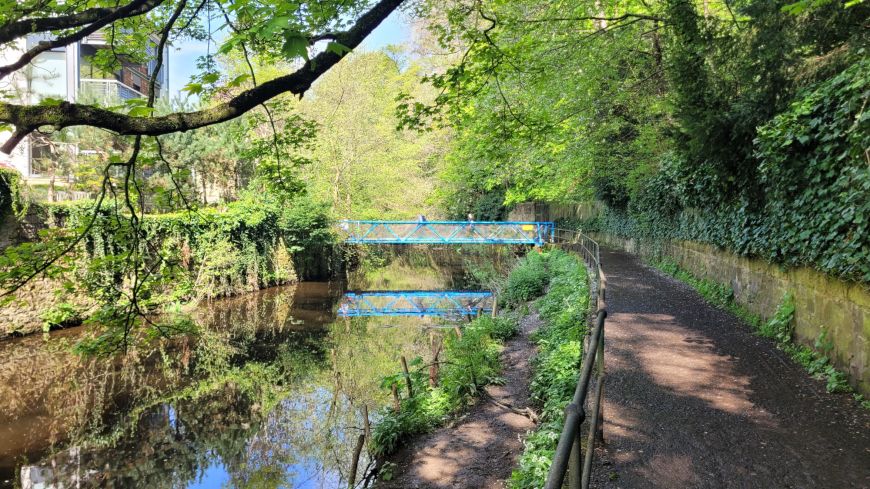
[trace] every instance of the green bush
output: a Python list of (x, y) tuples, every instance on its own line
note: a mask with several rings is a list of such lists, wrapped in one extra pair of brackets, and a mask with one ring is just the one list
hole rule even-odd
[(3, 168), (0, 168), (0, 218), (10, 213), (20, 214), (24, 206), (21, 188), (22, 184), (21, 177), (17, 171)]
[(48, 331), (52, 329), (68, 327), (75, 325), (82, 321), (82, 312), (72, 304), (66, 303), (60, 303), (45, 311), (40, 316), (43, 321), (43, 330)]
[(518, 331), (518, 319), (512, 315), (502, 315), (497, 317), (483, 316), (477, 319), (483, 328), (487, 330), (492, 338), (499, 341), (504, 341), (514, 336)]
[[(55, 280), (64, 293), (93, 298), (107, 325), (113, 325), (112, 310), (125, 319), (133, 308), (145, 312), (159, 311), (164, 307), (215, 297), (231, 295), (305, 278), (325, 276), (339, 256), (327, 208), (302, 197), (287, 201), (268, 195), (247, 194), (237, 201), (218, 208), (202, 208), (195, 211), (141, 216), (139, 228), (134, 228), (129, 217), (107, 202), (95, 213), (94, 202), (42, 204), (39, 210), (52, 227), (41, 231), (41, 240), (8, 247), (0, 253), (0, 289), (11, 289), (25, 278), (42, 271), (40, 267), (73, 244), (72, 249), (41, 274)], [(127, 293), (133, 282), (137, 284), (136, 304), (130, 301)], [(131, 322), (125, 320), (116, 324), (129, 330)], [(84, 238), (76, 242), (74, 238), (80, 235)]]
[[(673, 154), (666, 155), (655, 175), (644, 182), (626, 209), (606, 209), (602, 215), (582, 224), (586, 231), (603, 231), (622, 237), (636, 238), (654, 251), (663, 239), (680, 239), (708, 243), (737, 253), (791, 266), (808, 266), (848, 280), (870, 282), (870, 167), (867, 163), (866, 149), (870, 146), (870, 119), (867, 104), (870, 87), (870, 58), (865, 56), (845, 70), (802, 94), (788, 109), (759, 128), (753, 145), (759, 193), (745, 192), (724, 201), (716, 191), (724, 183), (706, 172), (704, 164), (693, 164)], [(733, 182), (729, 186), (740, 188), (754, 186)]]
[(532, 253), (526, 255), (510, 273), (506, 284), (499, 296), (499, 304), (505, 307), (514, 307), (540, 296), (544, 293), (550, 277), (547, 265), (547, 255), (543, 253)]

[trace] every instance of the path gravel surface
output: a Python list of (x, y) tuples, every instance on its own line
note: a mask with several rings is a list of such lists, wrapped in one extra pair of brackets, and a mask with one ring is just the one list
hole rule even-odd
[(605, 449), (599, 451), (593, 487), (639, 488), (870, 488), (870, 411), (859, 406), (848, 394), (826, 394), (824, 382), (813, 379), (769, 340), (754, 335), (745, 324), (731, 314), (707, 304), (693, 289), (639, 262), (633, 255), (608, 250), (601, 255), (608, 278), (608, 318), (606, 324)]

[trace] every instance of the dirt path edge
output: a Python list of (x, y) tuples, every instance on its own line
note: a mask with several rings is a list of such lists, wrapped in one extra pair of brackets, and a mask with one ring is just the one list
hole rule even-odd
[(396, 465), (395, 476), (389, 481), (378, 481), (374, 487), (381, 489), (440, 488), (503, 488), (523, 450), (522, 438), (535, 426), (530, 417), (517, 413), (529, 407), (531, 371), (529, 362), (536, 349), (529, 335), (540, 326), (541, 320), (536, 312), (532, 312), (520, 321), (519, 333), (506, 343), (500, 355), (504, 385), (487, 385), (485, 392), (474, 405), (450, 423), (430, 433), (417, 437), (387, 459)]

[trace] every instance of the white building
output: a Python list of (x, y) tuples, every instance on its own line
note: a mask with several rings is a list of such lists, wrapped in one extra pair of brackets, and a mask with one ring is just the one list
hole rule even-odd
[[(89, 61), (101, 49), (106, 49), (106, 41), (102, 32), (97, 32), (77, 43), (41, 53), (28, 65), (0, 82), (0, 93), (17, 103), (35, 104), (46, 98), (52, 98), (75, 102), (84, 98), (90, 101), (118, 101), (147, 96), (150, 78), (156, 67), (156, 60), (144, 65), (132, 63), (124, 63), (121, 69), (113, 73), (103, 72)], [(22, 141), (10, 155), (0, 153), (0, 164), (4, 163), (17, 169), (26, 179), (33, 181), (45, 176), (41, 161), (49, 157), (48, 147), (40, 144), (31, 136)], [(7, 65), (17, 60), (22, 53), (48, 38), (45, 34), (34, 34), (17, 40), (12, 47), (0, 50), (0, 64)], [(167, 68), (168, 48), (164, 53), (164, 67), (158, 75), (156, 89), (159, 97), (165, 97), (168, 86)], [(0, 141), (9, 137), (9, 132), (0, 132)], [(151, 49), (156, 51), (156, 43)]]

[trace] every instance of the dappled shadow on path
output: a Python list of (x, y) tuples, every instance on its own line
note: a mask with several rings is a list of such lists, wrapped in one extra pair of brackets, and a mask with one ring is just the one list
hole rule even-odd
[(870, 415), (847, 396), (825, 394), (824, 386), (790, 361), (772, 342), (753, 335), (737, 317), (708, 305), (694, 290), (643, 265), (626, 253), (606, 252), (601, 256), (608, 275), (609, 314), (606, 327), (607, 384), (605, 389), (606, 445), (594, 476), (598, 487), (784, 487), (831, 488), (870, 487)]

